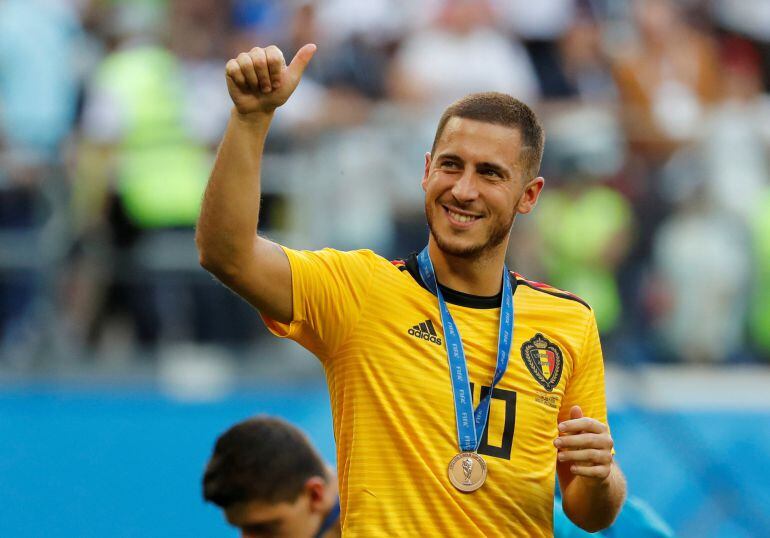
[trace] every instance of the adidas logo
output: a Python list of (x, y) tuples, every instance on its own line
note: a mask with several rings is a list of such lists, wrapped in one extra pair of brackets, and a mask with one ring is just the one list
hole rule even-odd
[(437, 345), (442, 345), (442, 340), (438, 337), (431, 320), (427, 320), (414, 326), (407, 331), (409, 335), (428, 341)]

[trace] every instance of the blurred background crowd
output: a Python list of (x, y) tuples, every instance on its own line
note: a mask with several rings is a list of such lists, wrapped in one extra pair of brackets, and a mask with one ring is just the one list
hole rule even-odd
[(542, 172), (548, 186), (535, 213), (517, 220), (508, 263), (519, 273), (578, 294), (594, 306), (609, 362), (766, 362), (770, 355), (770, 4), (766, 0), (109, 0), (0, 0), (0, 370), (21, 371), (48, 369), (69, 362), (149, 361), (165, 347), (192, 344), (250, 356), (267, 338), (255, 313), (199, 268), (192, 236), (202, 193), (231, 108), (223, 75), (226, 60), (256, 45), (279, 44), (288, 60), (302, 43), (315, 42), (320, 48), (295, 96), (278, 112), (266, 152), (262, 230), (271, 238), (295, 248), (371, 248), (392, 259), (420, 249), (427, 237), (419, 179), (440, 112), (454, 99), (474, 91), (495, 90), (509, 93), (532, 105), (543, 120), (548, 139)]

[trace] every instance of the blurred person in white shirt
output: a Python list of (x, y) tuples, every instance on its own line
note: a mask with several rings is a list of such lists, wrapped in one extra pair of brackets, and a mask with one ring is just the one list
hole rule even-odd
[(562, 63), (563, 52), (560, 48), (560, 40), (572, 27), (575, 20), (581, 12), (592, 11), (592, 4), (575, 0), (539, 0), (535, 2), (528, 0), (491, 0), (495, 5), (501, 25), (509, 34), (519, 40), (529, 55), (535, 69), (543, 97), (548, 98), (556, 98), (563, 97), (564, 85), (564, 75)]
[(725, 41), (722, 54), (725, 89), (724, 99), (712, 112), (702, 131), (701, 152), (707, 164), (708, 193), (713, 200), (744, 220), (748, 220), (757, 209), (757, 201), (761, 199), (761, 192), (770, 186), (770, 95), (762, 92), (761, 59), (759, 53), (750, 41), (733, 36)]
[(466, 94), (482, 91), (497, 91), (510, 94), (525, 102), (532, 102), (539, 96), (539, 89), (534, 68), (525, 49), (493, 25), (496, 13), (488, 0), (445, 0), (431, 24), (426, 29), (416, 32), (404, 41), (395, 57), (391, 82), (391, 95), (398, 100), (419, 105), (436, 105), (440, 103), (451, 102)]
[(676, 212), (663, 222), (653, 240), (654, 284), (648, 289), (655, 291), (648, 296), (648, 305), (653, 306), (655, 331), (665, 354), (681, 360), (696, 362), (716, 362), (738, 358), (745, 348), (744, 335), (751, 265), (751, 255), (748, 231), (742, 221), (708, 196), (700, 167), (695, 163), (682, 159), (681, 167), (673, 166), (668, 172), (682, 177), (681, 192), (672, 192), (672, 197), (679, 199)]

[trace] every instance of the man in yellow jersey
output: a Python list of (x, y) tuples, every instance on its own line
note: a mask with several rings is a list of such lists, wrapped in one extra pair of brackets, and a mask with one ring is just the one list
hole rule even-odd
[(580, 298), (509, 272), (504, 264), (507, 241), (516, 214), (532, 211), (545, 181), (538, 174), (544, 135), (531, 109), (514, 98), (497, 93), (473, 94), (451, 105), (442, 116), (431, 152), (426, 155), (422, 185), (430, 234), (427, 247), (419, 254), (394, 263), (368, 251), (294, 251), (256, 235), (260, 193), (260, 166), (265, 139), (275, 110), (289, 100), (316, 48), (305, 45), (287, 66), (278, 47), (255, 48), (226, 63), (226, 79), (234, 107), (205, 195), (196, 237), (202, 265), (257, 308), (271, 332), (297, 341), (321, 359), (329, 386), (337, 451), (342, 531), (345, 536), (551, 536), (554, 478), (558, 472), (565, 514), (580, 527), (593, 532), (611, 525), (625, 497), (625, 481), (612, 456), (612, 440), (607, 426), (602, 355), (593, 312)]

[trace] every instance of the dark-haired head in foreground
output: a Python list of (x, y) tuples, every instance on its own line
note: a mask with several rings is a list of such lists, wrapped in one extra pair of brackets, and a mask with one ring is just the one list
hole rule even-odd
[(336, 476), (325, 464), (302, 432), (285, 421), (270, 417), (255, 417), (236, 424), (218, 438), (203, 477), (203, 497), (222, 508), (229, 523), (241, 530), (243, 537), (313, 537), (337, 501)]

